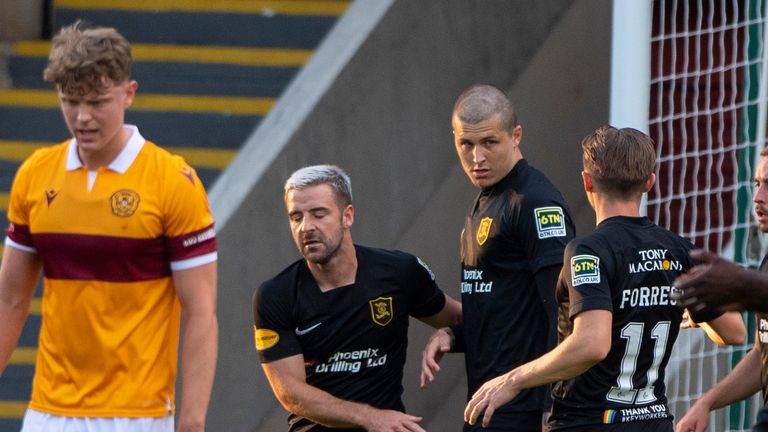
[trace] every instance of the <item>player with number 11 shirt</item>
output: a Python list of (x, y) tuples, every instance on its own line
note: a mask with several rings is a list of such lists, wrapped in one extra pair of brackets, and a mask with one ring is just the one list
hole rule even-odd
[[(586, 310), (601, 309), (612, 311), (611, 348), (605, 359), (575, 378), (559, 382), (553, 388), (554, 399), (550, 423), (553, 431), (562, 426), (607, 424), (671, 418), (666, 403), (664, 376), (666, 367), (683, 318), (683, 310), (670, 296), (673, 279), (691, 267), (689, 252), (693, 247), (690, 242), (653, 223), (646, 217), (615, 216), (601, 222), (590, 236), (572, 241), (565, 250), (563, 273), (557, 286), (557, 298), (560, 305), (558, 331), (560, 340), (571, 334), (573, 327), (572, 317)], [(698, 315), (692, 312), (691, 319), (696, 322), (710, 321), (721, 314)]]

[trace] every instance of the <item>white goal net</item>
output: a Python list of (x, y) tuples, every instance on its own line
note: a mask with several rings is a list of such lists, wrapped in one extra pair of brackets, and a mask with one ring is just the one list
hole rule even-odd
[[(653, 2), (650, 91), (649, 132), (657, 144), (657, 184), (648, 195), (647, 215), (659, 224), (691, 240), (699, 247), (708, 248), (745, 265), (756, 267), (763, 253), (751, 210), (752, 179), (754, 163), (765, 143), (766, 63), (765, 29), (767, 0), (658, 0)], [(751, 316), (747, 318), (750, 337), (748, 347), (719, 348), (705, 339), (700, 331), (682, 331), (668, 368), (667, 381), (671, 409), (678, 420), (696, 399), (724, 376), (751, 346), (754, 334), (754, 321)], [(760, 403), (756, 397), (713, 413), (710, 418), (710, 431), (749, 431)]]

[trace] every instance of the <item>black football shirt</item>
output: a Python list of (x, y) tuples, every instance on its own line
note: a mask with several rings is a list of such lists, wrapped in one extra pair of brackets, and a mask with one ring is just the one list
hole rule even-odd
[[(564, 247), (576, 232), (562, 195), (546, 177), (523, 159), (498, 183), (481, 191), (467, 215), (461, 237), (461, 252), (462, 262), (460, 286), (463, 312), (463, 338), (468, 384), (468, 398), (484, 383), (546, 353), (554, 343), (556, 307), (554, 294), (557, 277), (556, 270), (548, 282), (550, 301), (545, 303), (536, 285), (535, 274), (554, 265), (558, 270), (562, 264)], [(491, 428), (516, 430), (515, 417), (506, 416), (510, 413), (540, 411), (549, 407), (549, 385), (524, 391), (512, 401), (496, 410), (491, 422)], [(548, 314), (545, 308), (551, 308)]]
[[(611, 348), (606, 358), (581, 375), (569, 380), (556, 383), (553, 389), (554, 402), (549, 421), (553, 431), (583, 425), (589, 430), (598, 430), (600, 425), (670, 418), (665, 393), (665, 369), (678, 333), (684, 310), (670, 295), (674, 290), (673, 280), (692, 266), (689, 253), (693, 246), (690, 242), (656, 225), (647, 218), (617, 216), (602, 221), (591, 235), (570, 242), (566, 249), (563, 268), (558, 285), (559, 318), (558, 329), (560, 341), (572, 332), (573, 318), (580, 313), (591, 310), (607, 310), (612, 312), (612, 335)], [(717, 312), (706, 315), (694, 314), (693, 319), (698, 322), (708, 321), (717, 317)]]
[[(759, 344), (761, 368), (761, 387), (763, 404), (768, 406), (768, 314), (764, 313), (756, 313), (757, 339), (754, 344)], [(768, 270), (768, 255), (763, 260), (760, 266), (760, 270), (764, 272)]]
[[(403, 369), (406, 357), (409, 316), (424, 317), (436, 314), (444, 307), (445, 297), (435, 283), (434, 276), (427, 266), (415, 256), (402, 252), (371, 248), (355, 245), (358, 267), (354, 284), (324, 292), (320, 290), (304, 260), (299, 260), (271, 279), (263, 283), (255, 293), (253, 303), (257, 350), (262, 362), (269, 362), (303, 353), (307, 383), (344, 400), (365, 403), (378, 408), (404, 410), (401, 398)], [(290, 414), (289, 431), (319, 431), (334, 430), (317, 425), (308, 419)]]

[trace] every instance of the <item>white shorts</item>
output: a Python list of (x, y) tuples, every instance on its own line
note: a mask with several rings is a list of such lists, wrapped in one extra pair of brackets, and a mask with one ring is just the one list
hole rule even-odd
[(21, 432), (174, 432), (174, 416), (135, 418), (119, 417), (103, 418), (73, 417), (61, 416), (44, 413), (31, 409), (27, 409), (23, 421)]

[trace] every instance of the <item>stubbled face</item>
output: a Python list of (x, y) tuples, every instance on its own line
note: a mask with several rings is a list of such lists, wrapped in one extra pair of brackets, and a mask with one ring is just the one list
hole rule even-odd
[(285, 198), (286, 206), (293, 238), (298, 249), (307, 261), (317, 264), (327, 264), (338, 253), (344, 238), (353, 222), (353, 212), (351, 204), (341, 209), (332, 188), (326, 184), (321, 184), (298, 190), (294, 189), (289, 191)]
[(753, 198), (755, 213), (760, 231), (763, 233), (768, 233), (768, 157), (764, 156), (760, 158), (755, 171), (754, 180), (754, 184), (755, 188)]
[(452, 121), (455, 146), (463, 168), (472, 183), (479, 188), (487, 188), (497, 183), (509, 173), (514, 166), (522, 157), (519, 148), (522, 135), (522, 129), (520, 125), (516, 126), (511, 133), (504, 129), (502, 125), (501, 116), (498, 114), (488, 119), (476, 124), (463, 123), (455, 114)]
[(94, 90), (87, 94), (83, 95), (64, 93), (59, 87), (58, 95), (62, 112), (69, 131), (77, 141), (79, 154), (84, 163), (95, 162), (107, 166), (122, 149), (128, 138), (128, 133), (123, 129), (125, 111), (132, 103), (137, 86), (136, 81), (128, 81), (117, 85), (109, 79), (104, 79), (105, 87), (98, 91)]

